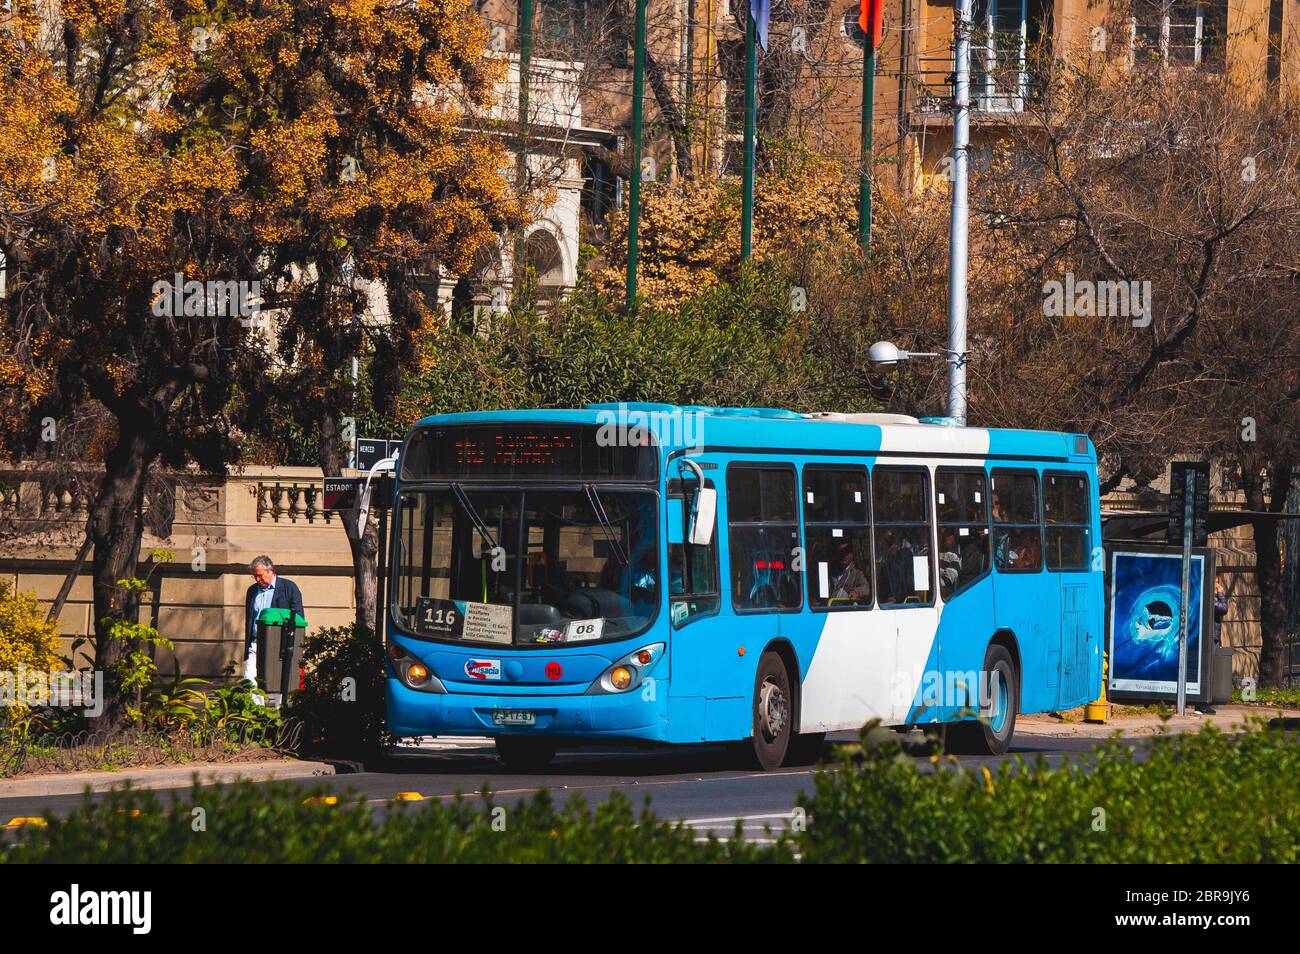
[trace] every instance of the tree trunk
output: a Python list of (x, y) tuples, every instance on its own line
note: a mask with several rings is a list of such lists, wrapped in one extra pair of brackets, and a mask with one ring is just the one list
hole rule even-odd
[[(376, 609), (378, 575), (377, 570), (378, 536), (376, 518), (368, 519), (363, 535), (357, 532), (355, 511), (341, 513), (352, 556), (356, 610), (356, 625), (367, 629), (374, 633), (378, 633)], [(340, 477), (343, 464), (343, 450), (335, 414), (327, 413), (321, 424), (318, 454), (323, 473), (327, 477)]]
[(106, 460), (103, 482), (92, 507), (88, 529), (93, 542), (92, 569), (96, 668), (104, 674), (104, 700), (103, 727), (112, 732), (125, 723), (128, 700), (123, 696), (115, 667), (125, 656), (129, 648), (123, 641), (109, 638), (113, 623), (127, 619), (131, 609), (126, 591), (117, 581), (134, 576), (144, 524), (141, 509), (146, 473), (154, 452), (147, 436), (137, 423), (118, 418), (119, 438)]
[[(1278, 538), (1279, 524), (1277, 520), (1264, 518), (1250, 521), (1256, 558), (1257, 580), (1261, 603), (1261, 648), (1259, 660), (1259, 685), (1264, 688), (1282, 688), (1286, 617), (1281, 549)], [(1277, 513), (1283, 511), (1291, 478), (1291, 464), (1274, 464), (1268, 468), (1269, 498), (1266, 505), (1262, 479), (1245, 465), (1242, 469), (1242, 486), (1245, 493), (1247, 508), (1253, 511)]]

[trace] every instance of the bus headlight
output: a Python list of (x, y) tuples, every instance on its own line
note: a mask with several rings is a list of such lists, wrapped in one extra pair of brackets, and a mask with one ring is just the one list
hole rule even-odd
[(408, 688), (416, 691), (445, 694), (446, 690), (441, 682), (431, 671), (428, 666), (395, 642), (390, 642), (388, 649), (388, 657), (397, 678)]
[(664, 653), (665, 643), (654, 643), (636, 650), (615, 661), (590, 687), (587, 694), (609, 694), (626, 692), (639, 686)]

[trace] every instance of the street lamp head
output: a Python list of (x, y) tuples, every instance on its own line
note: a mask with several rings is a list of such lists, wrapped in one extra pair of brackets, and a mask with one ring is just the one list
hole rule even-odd
[(874, 365), (885, 367), (892, 367), (909, 358), (908, 352), (900, 351), (892, 342), (884, 341), (879, 341), (870, 346), (868, 353), (868, 360)]

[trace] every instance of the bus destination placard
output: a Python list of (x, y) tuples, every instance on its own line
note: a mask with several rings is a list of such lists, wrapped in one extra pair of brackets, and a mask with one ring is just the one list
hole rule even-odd
[(471, 641), (507, 644), (512, 643), (513, 613), (511, 606), (425, 597), (418, 597), (417, 602), (417, 631), (424, 635)]

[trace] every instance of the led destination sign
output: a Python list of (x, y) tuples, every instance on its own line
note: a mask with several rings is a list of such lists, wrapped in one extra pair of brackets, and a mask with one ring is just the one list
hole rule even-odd
[(508, 477), (652, 480), (656, 473), (656, 452), (653, 446), (603, 445), (598, 427), (579, 425), (499, 425), (433, 426), (415, 433), (402, 464), (402, 479)]

